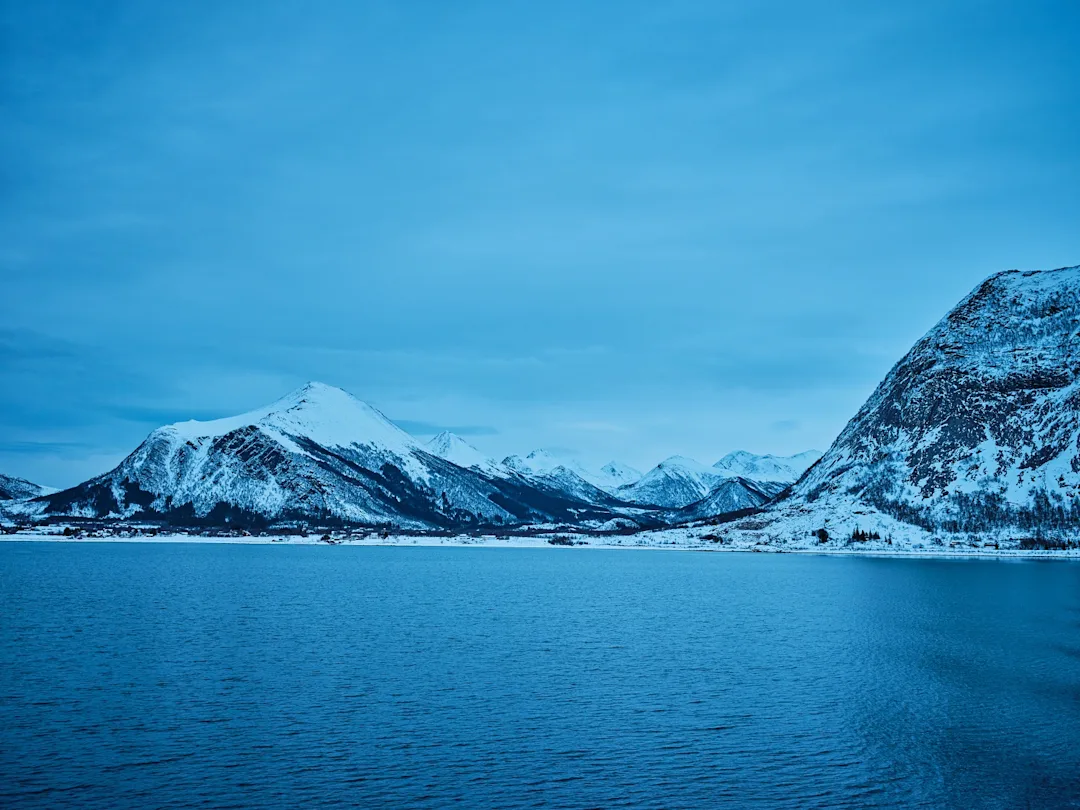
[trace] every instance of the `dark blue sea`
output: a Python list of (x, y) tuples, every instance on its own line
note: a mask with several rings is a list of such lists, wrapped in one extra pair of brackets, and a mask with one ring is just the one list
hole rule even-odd
[(381, 807), (435, 808), (1080, 807), (1080, 563), (972, 561), (551, 549), (282, 547), (278, 546), (0, 543), (0, 805), (6, 808)]

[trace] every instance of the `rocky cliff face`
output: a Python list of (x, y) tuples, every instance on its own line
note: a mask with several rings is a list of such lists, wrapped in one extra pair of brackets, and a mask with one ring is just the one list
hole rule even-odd
[(795, 484), (790, 502), (808, 506), (826, 500), (834, 511), (852, 510), (866, 504), (902, 521), (933, 529), (972, 531), (1003, 525), (1050, 527), (1076, 524), (1080, 511), (1080, 267), (1034, 272), (1010, 271), (993, 276), (974, 290), (900, 360), (818, 463)]

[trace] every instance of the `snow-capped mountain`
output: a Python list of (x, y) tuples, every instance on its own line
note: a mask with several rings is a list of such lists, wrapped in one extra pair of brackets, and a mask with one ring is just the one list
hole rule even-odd
[(574, 458), (544, 449), (537, 449), (524, 456), (512, 455), (503, 460), (501, 466), (527, 476), (546, 478), (552, 478), (556, 470), (562, 469), (555, 478), (568, 482), (575, 488), (580, 486), (575, 479), (580, 479), (594, 488), (612, 496), (619, 487), (640, 479), (641, 473), (629, 466), (612, 460), (598, 471), (591, 470)]
[(669, 516), (669, 520), (676, 522), (704, 519), (743, 510), (760, 508), (781, 493), (787, 485), (783, 482), (769, 481), (755, 481), (736, 476), (732, 476), (721, 481), (710, 493), (700, 500), (686, 506)]
[(608, 506), (618, 506), (626, 504), (607, 491), (595, 485), (567, 466), (560, 465), (547, 472), (532, 474), (531, 479), (552, 487), (570, 496), (592, 504)]
[(705, 498), (726, 476), (719, 471), (692, 459), (680, 456), (672, 456), (656, 466), (635, 483), (620, 487), (615, 494), (622, 499), (635, 503), (678, 509)]
[(559, 466), (563, 466), (581, 474), (586, 472), (583, 466), (574, 460), (554, 453), (545, 449), (541, 448), (532, 451), (527, 456), (513, 455), (508, 456), (501, 461), (502, 466), (519, 473), (528, 474), (540, 474), (547, 473)]
[(1000, 273), (986, 280), (934, 327), (895, 366), (817, 464), (795, 485), (787, 510), (794, 508), (839, 518), (869, 506), (896, 519), (934, 530), (975, 532), (997, 526), (1015, 526), (1048, 531), (1080, 521), (1080, 266), (1047, 271)]
[(494, 474), (505, 474), (505, 469), (492, 459), (488, 457), (460, 436), (448, 431), (443, 431), (428, 442), (426, 448), (429, 452), (461, 467), (475, 469)]
[(580, 519), (591, 516), (609, 518), (611, 513), (518, 478), (505, 480), (453, 464), (425, 449), (375, 409), (340, 389), (312, 382), (267, 407), (235, 417), (206, 422), (187, 421), (157, 429), (113, 471), (68, 490), (36, 499), (44, 513), (96, 516), (149, 516), (180, 522), (247, 522), (300, 518), (374, 524), (391, 522), (404, 527), (433, 527)]
[(643, 474), (631, 466), (613, 460), (604, 465), (600, 470), (598, 480), (594, 481), (597, 486), (610, 492), (622, 486), (632, 484), (641, 479)]
[(790, 456), (757, 455), (744, 451), (731, 452), (712, 466), (725, 476), (745, 478), (760, 482), (770, 482), (793, 483), (823, 455), (818, 450), (810, 450)]
[(41, 486), (20, 478), (0, 474), (0, 500), (19, 500), (37, 497), (56, 490)]
[(807, 451), (790, 457), (759, 456), (741, 450), (729, 454), (711, 467), (684, 456), (674, 456), (662, 462), (634, 483), (615, 490), (617, 496), (633, 503), (654, 505), (677, 510), (687, 510), (695, 516), (705, 517), (764, 505), (791, 484), (821, 456), (818, 451)]

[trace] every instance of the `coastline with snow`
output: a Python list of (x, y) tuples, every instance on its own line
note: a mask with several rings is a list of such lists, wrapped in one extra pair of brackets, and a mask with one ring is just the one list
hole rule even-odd
[(97, 532), (64, 534), (63, 527), (54, 527), (52, 531), (28, 530), (0, 535), (0, 542), (23, 543), (43, 542), (84, 544), (89, 543), (277, 545), (364, 547), (529, 548), (554, 549), (675, 551), (716, 553), (755, 553), (910, 558), (1036, 559), (1080, 560), (1080, 546), (1066, 549), (1029, 549), (971, 545), (954, 537), (935, 538), (940, 542), (919, 543), (889, 546), (874, 542), (831, 546), (811, 543), (801, 545), (772, 543), (735, 533), (725, 542), (713, 541), (714, 535), (693, 530), (674, 530), (626, 535), (595, 535), (571, 532), (554, 532), (531, 535), (475, 535), (393, 534), (384, 537), (376, 533), (363, 535), (338, 532), (326, 534), (313, 533), (305, 535), (274, 533), (255, 535), (209, 535), (168, 531), (153, 533), (107, 533)]

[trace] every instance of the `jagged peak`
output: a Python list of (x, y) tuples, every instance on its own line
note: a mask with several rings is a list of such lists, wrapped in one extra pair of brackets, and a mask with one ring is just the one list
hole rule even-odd
[(998, 286), (1032, 286), (1049, 287), (1058, 285), (1062, 286), (1069, 285), (1074, 286), (1080, 283), (1080, 265), (1058, 267), (1053, 269), (1028, 270), (1012, 269), (998, 272), (989, 276), (980, 287), (989, 283)]

